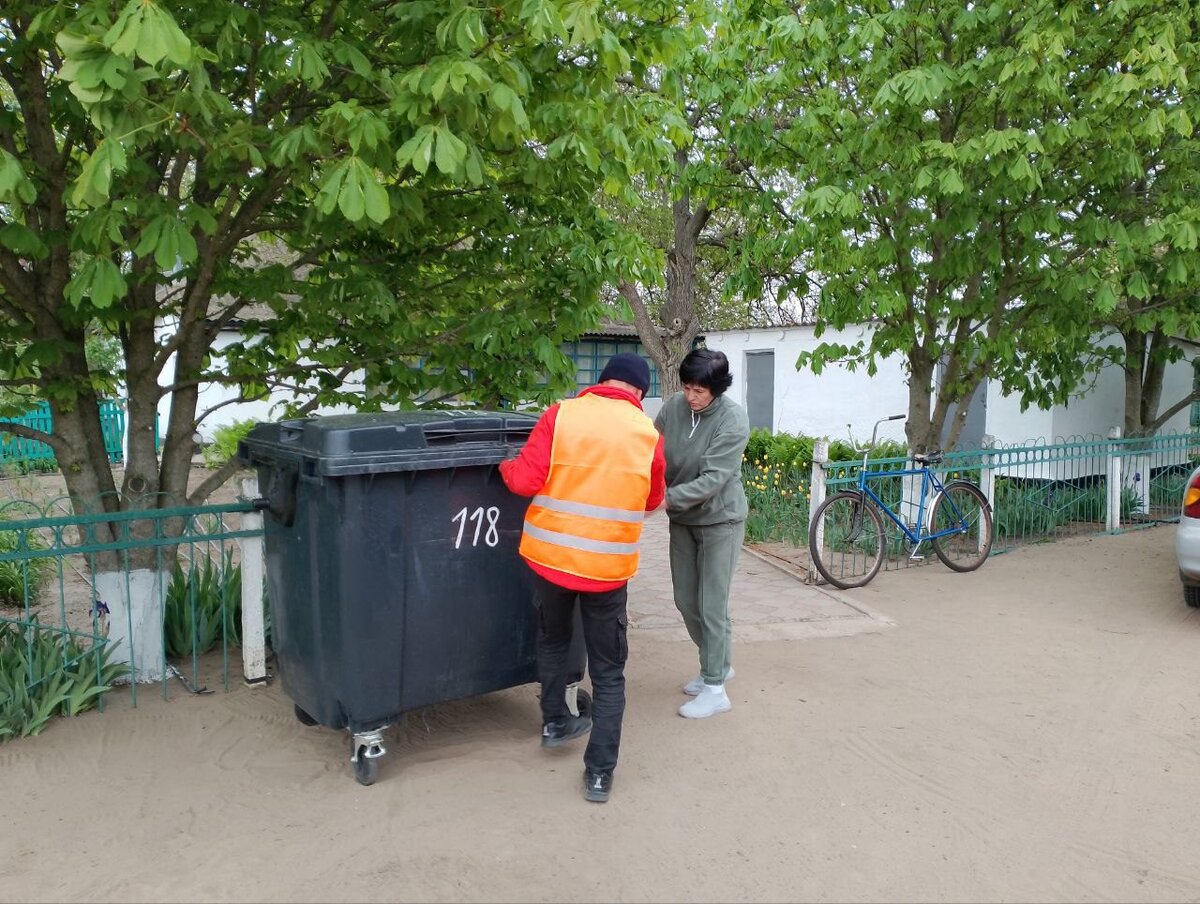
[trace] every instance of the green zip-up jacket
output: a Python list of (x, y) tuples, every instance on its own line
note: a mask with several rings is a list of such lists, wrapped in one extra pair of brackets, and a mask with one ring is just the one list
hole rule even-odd
[(691, 525), (706, 525), (747, 519), (748, 505), (741, 479), (743, 454), (749, 438), (748, 417), (743, 407), (724, 395), (717, 396), (707, 408), (699, 412), (692, 412), (682, 391), (665, 400), (655, 420), (655, 425), (664, 438), (667, 483), (666, 506), (668, 517), (677, 523)]

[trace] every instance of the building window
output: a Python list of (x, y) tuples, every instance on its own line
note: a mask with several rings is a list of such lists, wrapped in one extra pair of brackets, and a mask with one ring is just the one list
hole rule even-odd
[(563, 345), (564, 352), (575, 362), (576, 374), (577, 392), (598, 382), (599, 376), (608, 360), (615, 354), (628, 352), (636, 354), (645, 359), (650, 366), (651, 385), (647, 397), (661, 397), (659, 376), (656, 365), (639, 342), (631, 340), (602, 340), (598, 339), (569, 342)]

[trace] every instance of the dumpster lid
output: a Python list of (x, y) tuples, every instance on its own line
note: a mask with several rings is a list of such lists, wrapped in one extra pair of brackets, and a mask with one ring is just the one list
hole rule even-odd
[(239, 444), (238, 460), (251, 465), (281, 463), (302, 466), (306, 473), (332, 476), (492, 464), (503, 460), (513, 447), (523, 445), (538, 418), (535, 414), (507, 411), (467, 410), (385, 412), (332, 415), (257, 424)]

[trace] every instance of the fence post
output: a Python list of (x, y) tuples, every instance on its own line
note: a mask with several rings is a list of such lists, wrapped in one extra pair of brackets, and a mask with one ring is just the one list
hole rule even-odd
[(1114, 441), (1108, 445), (1107, 458), (1106, 515), (1106, 531), (1115, 532), (1119, 530), (1121, 525), (1120, 514), (1121, 489), (1122, 485), (1122, 460), (1119, 443), (1115, 441), (1120, 439), (1122, 432), (1121, 427), (1113, 427), (1108, 432), (1108, 439)]
[(129, 443), (129, 435), (128, 422), (126, 417), (127, 409), (126, 399), (122, 399), (118, 402), (114, 402), (119, 406), (122, 413), (121, 424), (121, 445), (122, 465), (127, 466), (130, 460)]
[[(93, 570), (92, 582), (96, 599), (108, 608), (108, 640), (114, 652), (113, 661), (131, 665), (129, 676), (134, 683), (149, 683), (161, 680), (166, 673), (164, 634), (164, 601), (172, 573), (158, 568), (131, 568), (127, 562), (116, 570)], [(130, 522), (126, 522), (124, 529), (128, 531)]]
[[(259, 510), (242, 514), (242, 529), (248, 531), (257, 531), (256, 535), (240, 539), (242, 566), (241, 592), (242, 596), (242, 644), (243, 672), (245, 683), (252, 686), (266, 683), (268, 677), (266, 667), (264, 600), (264, 556), (263, 516)], [(241, 479), (241, 492), (244, 499), (252, 500), (260, 497), (257, 476)]]
[[(809, 529), (812, 530), (814, 522), (814, 515), (826, 498), (826, 491), (825, 468), (829, 460), (829, 443), (827, 439), (819, 439), (814, 442), (813, 455), (810, 477), (809, 510)], [(818, 578), (816, 570), (810, 562), (806, 583), (815, 583)], [(821, 524), (817, 524), (816, 529), (815, 545), (819, 548), (823, 542), (823, 532)]]
[[(1150, 511), (1150, 500), (1151, 478), (1153, 470), (1153, 460), (1151, 454), (1146, 453), (1146, 442), (1140, 442), (1126, 448), (1125, 464), (1130, 466), (1122, 469), (1125, 473), (1129, 473), (1129, 478), (1135, 499), (1132, 514), (1148, 515)], [(1127, 455), (1131, 451), (1137, 451), (1133, 456)]]
[(982, 452), (979, 485), (994, 513), (995, 510), (995, 473), (992, 467), (993, 459), (993, 451), (996, 445), (996, 438), (990, 434), (985, 434), (982, 438)]

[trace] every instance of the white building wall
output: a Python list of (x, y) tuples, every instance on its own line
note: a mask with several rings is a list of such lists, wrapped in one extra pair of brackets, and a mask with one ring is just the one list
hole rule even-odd
[[(773, 431), (837, 439), (846, 439), (848, 423), (855, 439), (868, 439), (875, 420), (891, 414), (908, 413), (908, 380), (901, 355), (881, 360), (873, 377), (862, 367), (854, 371), (839, 365), (826, 367), (820, 375), (795, 369), (799, 353), (815, 348), (820, 342), (851, 344), (865, 337), (870, 327), (855, 327), (840, 331), (827, 330), (818, 341), (811, 326), (705, 332), (706, 346), (726, 352), (735, 376), (730, 395), (745, 406), (748, 352), (774, 351), (775, 385)], [(1001, 445), (1053, 443), (1082, 437), (1104, 438), (1112, 428), (1123, 425), (1124, 377), (1119, 367), (1109, 366), (1064, 405), (1046, 411), (1031, 407), (1022, 412), (1018, 396), (1004, 396), (994, 380), (987, 383), (985, 433), (994, 436)], [(1192, 391), (1194, 348), (1188, 348), (1185, 359), (1168, 367), (1162, 401), (1167, 406)], [(1188, 432), (1189, 410), (1176, 414), (1160, 432)], [(881, 425), (881, 438), (904, 441), (903, 420)]]
[[(865, 338), (869, 327), (855, 327), (840, 331), (828, 330), (817, 340), (812, 326), (728, 331), (708, 331), (704, 334), (706, 347), (724, 352), (729, 359), (735, 382), (728, 393), (742, 405), (746, 404), (747, 352), (774, 351), (774, 394), (773, 431), (844, 440), (852, 436), (857, 441), (869, 440), (875, 421), (891, 415), (908, 413), (908, 386), (902, 358), (897, 356), (881, 361), (873, 377), (861, 366), (853, 372), (843, 365), (828, 366), (817, 376), (809, 370), (797, 371), (796, 362), (800, 352), (814, 349), (822, 342), (851, 344)], [(904, 421), (895, 421), (880, 425), (879, 439), (904, 440)]]
[[(1084, 438), (1106, 438), (1111, 429), (1124, 427), (1124, 375), (1119, 367), (1110, 364), (1098, 373), (1063, 405), (1047, 410), (1030, 408), (1021, 413), (1019, 396), (1003, 396), (995, 382), (989, 382), (987, 401), (987, 430), (1002, 445), (1029, 443), (1048, 444)], [(1161, 407), (1165, 408), (1190, 393), (1192, 388), (1194, 351), (1185, 350), (1185, 358), (1168, 366), (1164, 379)], [(1171, 418), (1158, 433), (1182, 433), (1190, 430), (1190, 411), (1186, 408)]]
[(998, 445), (1002, 446), (1037, 441), (1050, 442), (1054, 432), (1054, 412), (1031, 407), (1022, 412), (1020, 408), (1020, 400), (1017, 396), (1003, 395), (997, 381), (987, 381), (986, 433), (994, 437)]
[[(873, 377), (862, 366), (853, 372), (843, 365), (828, 365), (819, 376), (795, 366), (800, 352), (814, 349), (821, 341), (849, 345), (867, 337), (868, 326), (826, 331), (818, 341), (811, 325), (781, 328), (705, 332), (706, 346), (726, 352), (735, 378), (729, 396), (746, 405), (747, 353), (766, 351), (774, 352), (774, 386), (773, 431), (836, 439), (868, 440), (876, 420), (908, 411), (908, 385), (901, 355), (881, 360)], [(1050, 443), (1072, 438), (1107, 435), (1109, 430), (1122, 424), (1124, 385), (1120, 368), (1108, 367), (1065, 405), (1047, 411), (1031, 408), (1021, 412), (1019, 397), (1002, 395), (994, 380), (987, 383), (985, 433), (994, 436), (999, 444)], [(214, 411), (197, 429), (202, 442), (210, 442), (217, 427), (251, 419), (269, 421), (282, 417), (282, 403), (293, 400), (291, 394), (277, 393), (267, 400), (229, 404)], [(1186, 395), (1192, 387), (1194, 348), (1187, 348), (1187, 358), (1169, 367), (1163, 391), (1164, 406)], [(198, 413), (237, 396), (237, 388), (210, 384), (201, 386)], [(904, 441), (904, 421), (882, 423), (879, 438)], [(1185, 432), (1190, 428), (1187, 408), (1171, 419), (1163, 432)], [(658, 412), (661, 399), (647, 399), (643, 406), (651, 418)], [(237, 338), (234, 334), (221, 335), (213, 347), (216, 353)], [(348, 413), (354, 409), (344, 406), (318, 408), (317, 414)], [(169, 397), (159, 402), (160, 422), (165, 425), (169, 412)], [(172, 379), (173, 362), (165, 369), (164, 380)]]
[(1110, 430), (1123, 425), (1124, 397), (1124, 381), (1122, 372), (1116, 367), (1105, 367), (1087, 386), (1082, 388), (1063, 405), (1053, 409), (1052, 435), (1048, 439), (1053, 442), (1068, 441), (1077, 438), (1106, 437)]
[[(294, 393), (278, 391), (263, 400), (233, 402), (239, 395), (238, 387), (219, 384), (206, 383), (199, 386), (197, 416), (215, 408), (197, 427), (196, 433), (201, 443), (212, 442), (216, 429), (247, 420), (274, 421), (283, 416), (285, 404), (296, 401)], [(241, 338), (236, 333), (221, 333), (213, 344), (213, 367), (221, 367), (221, 350)], [(170, 395), (159, 401), (158, 412), (161, 432), (165, 432), (170, 412)], [(347, 406), (320, 406), (314, 413), (318, 415), (352, 413), (357, 409)], [(174, 375), (174, 355), (164, 369), (163, 380), (169, 384)], [(358, 377), (352, 376), (345, 386), (348, 391), (365, 390)]]

